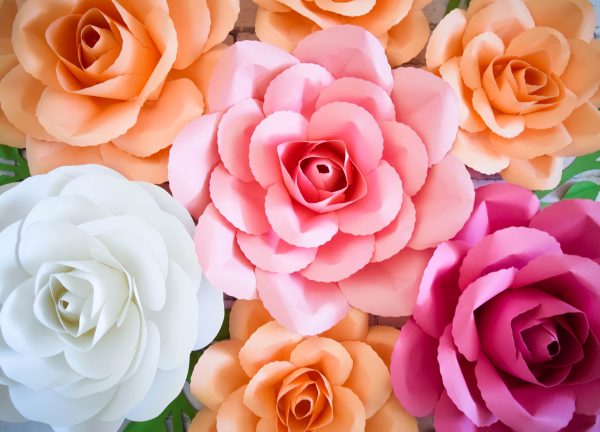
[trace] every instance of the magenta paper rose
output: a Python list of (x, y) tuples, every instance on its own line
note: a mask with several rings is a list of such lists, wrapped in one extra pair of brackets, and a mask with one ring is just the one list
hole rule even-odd
[(208, 102), (211, 112), (188, 125), (176, 139), (170, 156), (169, 177), (173, 194), (199, 220), (195, 239), (200, 262), (208, 279), (228, 294), (245, 300), (259, 296), (269, 311), (282, 325), (304, 334), (315, 334), (330, 328), (346, 314), (350, 305), (377, 315), (409, 315), (415, 302), (420, 275), (431, 254), (431, 248), (455, 235), (467, 219), (473, 205), (474, 189), (464, 165), (448, 153), (457, 132), (457, 107), (450, 87), (431, 73), (410, 67), (391, 70), (380, 42), (373, 35), (358, 27), (346, 25), (317, 32), (302, 40), (292, 54), (255, 40), (237, 43), (228, 49), (216, 67), (208, 88)]
[(600, 394), (600, 203), (586, 200), (566, 200), (539, 211), (539, 202), (533, 194), (517, 186), (495, 184), (477, 189), (474, 212), (462, 231), (451, 241), (440, 244), (425, 270), (413, 316), (402, 329), (393, 353), (392, 376), (394, 390), (399, 400), (412, 415), (423, 416), (434, 413), (436, 432), (476, 431), (487, 432), (521, 431), (530, 432), (590, 432), (599, 430)]

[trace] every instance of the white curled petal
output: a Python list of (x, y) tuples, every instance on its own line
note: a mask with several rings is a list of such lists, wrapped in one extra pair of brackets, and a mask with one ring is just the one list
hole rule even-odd
[(63, 166), (56, 169), (51, 172), (51, 175), (59, 175), (64, 176), (70, 179), (74, 178), (93, 174), (100, 175), (104, 175), (114, 177), (120, 179), (125, 179), (125, 177), (116, 171), (112, 169), (105, 166), (94, 164), (87, 164), (85, 165), (81, 165)]
[(25, 272), (18, 259), (17, 254), (17, 245), (19, 237), (20, 222), (15, 222), (0, 232), (0, 304), (3, 304), (10, 293), (18, 286), (30, 278), (29, 274)]
[(193, 350), (199, 350), (211, 343), (218, 333), (222, 325), (224, 318), (224, 305), (223, 294), (211, 285), (207, 278), (203, 278), (200, 286), (196, 294), (198, 303), (198, 335)]
[(4, 385), (0, 385), (0, 420), (8, 422), (22, 422), (26, 420), (17, 410), (12, 402), (9, 394), (9, 390), (8, 386)]
[(49, 390), (61, 385), (72, 384), (77, 385), (76, 383), (82, 378), (72, 370), (67, 363), (62, 355), (57, 355), (48, 357), (30, 356), (23, 356), (13, 351), (4, 353), (0, 357), (0, 365), (7, 376), (13, 381), (24, 385), (33, 390), (38, 391)]

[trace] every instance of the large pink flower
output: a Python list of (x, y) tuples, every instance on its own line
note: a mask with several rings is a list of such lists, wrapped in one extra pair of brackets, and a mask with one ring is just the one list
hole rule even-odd
[(534, 432), (589, 432), (598, 430), (600, 407), (600, 203), (586, 200), (566, 200), (539, 211), (539, 202), (533, 194), (517, 186), (495, 184), (477, 189), (474, 212), (462, 231), (451, 241), (441, 244), (434, 253), (425, 271), (413, 317), (402, 329), (393, 354), (392, 379), (396, 396), (412, 415), (422, 416), (434, 413), (436, 431), (489, 432), (521, 431)]
[(457, 108), (450, 86), (429, 72), (411, 68), (390, 69), (382, 46), (374, 36), (357, 26), (340, 26), (314, 33), (300, 42), (292, 54), (260, 42), (239, 42), (227, 50), (216, 68), (207, 92), (211, 113), (189, 124), (176, 139), (170, 156), (169, 177), (173, 194), (199, 219), (195, 238), (200, 261), (210, 282), (236, 298), (250, 299), (259, 296), (271, 314), (282, 324), (302, 334), (316, 334), (332, 326), (346, 314), (349, 304), (369, 313), (392, 316), (410, 314), (415, 301), (420, 274), (434, 246), (456, 234), (469, 216), (475, 194), (467, 170), (458, 160), (448, 154), (457, 131)]

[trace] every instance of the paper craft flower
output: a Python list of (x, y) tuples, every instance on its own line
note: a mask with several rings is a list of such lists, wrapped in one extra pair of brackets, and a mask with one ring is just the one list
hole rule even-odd
[(131, 179), (162, 183), (166, 181), (168, 150), (174, 137), (181, 127), (204, 112), (203, 94), (212, 68), (224, 46), (219, 44), (233, 27), (239, 11), (239, 0), (184, 1), (130, 0), (103, 1), (99, 0), (0, 0), (0, 112), (0, 142), (27, 149), (29, 165), (33, 174), (44, 173), (58, 166), (97, 163), (112, 167)]
[(218, 332), (223, 319), (223, 300), (220, 294), (202, 279), (192, 242), (193, 222), (188, 213), (163, 190), (151, 184), (130, 182), (114, 171), (100, 166), (89, 165), (63, 168), (0, 189), (0, 399), (0, 419), (7, 421), (31, 420), (46, 423), (61, 432), (116, 432), (124, 418), (141, 421), (154, 418), (179, 394), (185, 382), (191, 349), (207, 345)]
[(292, 51), (301, 39), (316, 31), (343, 24), (348, 24), (362, 27), (376, 36), (385, 49), (391, 66), (398, 66), (416, 57), (426, 45), (430, 32), (428, 20), (422, 9), (429, 4), (432, 0), (361, 0), (357, 1), (317, 0), (253, 0), (258, 6), (255, 28), (258, 38), (264, 42), (272, 44), (288, 51)]
[(595, 28), (595, 17), (592, 5), (587, 0), (473, 0), (466, 12), (456, 9), (446, 16), (433, 32), (426, 53), (427, 65), (453, 87), (459, 102), (460, 128), (453, 151), (470, 167), (485, 174), (500, 173), (505, 180), (532, 189), (551, 189), (559, 184), (564, 157), (584, 155), (600, 149), (600, 114), (589, 101), (600, 86), (600, 57), (590, 43)]
[(208, 348), (198, 361), (191, 378), (191, 391), (205, 407), (195, 416), (189, 432), (255, 432), (297, 431), (318, 432), (372, 432), (393, 431), (418, 432), (416, 420), (405, 411), (393, 395), (390, 382), (389, 361), (398, 330), (387, 326), (368, 327), (368, 315), (354, 309), (330, 331), (318, 336), (305, 337), (285, 329), (273, 319), (258, 301), (239, 300), (234, 304), (230, 319), (231, 340), (216, 343)]
[(402, 328), (392, 356), (392, 385), (399, 400), (412, 415), (422, 416), (434, 413), (435, 431), (471, 431), (584, 432), (598, 429), (600, 409), (600, 247), (600, 203), (586, 200), (567, 200), (554, 204), (540, 212), (537, 197), (522, 188), (506, 184), (495, 184), (477, 189), (474, 214), (456, 238), (439, 246), (425, 270), (413, 318)]
[(237, 43), (227, 50), (217, 65), (207, 93), (212, 113), (192, 122), (177, 136), (170, 155), (169, 178), (173, 194), (199, 220), (195, 240), (201, 265), (212, 284), (237, 298), (252, 299), (258, 295), (272, 315), (283, 325), (302, 334), (316, 334), (329, 328), (345, 315), (350, 305), (369, 313), (396, 316), (411, 314), (420, 275), (431, 253), (428, 249), (452, 237), (464, 224), (472, 208), (474, 190), (466, 168), (449, 153), (457, 128), (455, 101), (449, 86), (432, 74), (415, 68), (398, 68), (392, 73), (383, 49), (375, 37), (357, 26), (340, 26), (314, 33), (299, 43), (293, 54), (254, 40)]

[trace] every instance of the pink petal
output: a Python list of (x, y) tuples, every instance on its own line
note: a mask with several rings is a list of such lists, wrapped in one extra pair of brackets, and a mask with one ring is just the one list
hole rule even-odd
[(249, 235), (239, 231), (237, 234), (237, 242), (245, 256), (255, 265), (259, 268), (267, 271), (279, 273), (294, 273), (304, 268), (313, 261), (317, 253), (317, 248), (303, 248), (291, 245), (283, 241), (275, 232), (271, 231), (260, 236)]
[(271, 273), (256, 269), (257, 284), (260, 297), (265, 307), (274, 318), (282, 325), (291, 330), (304, 335), (312, 335), (320, 333), (332, 327), (344, 317), (349, 310), (349, 305), (336, 284), (330, 283), (321, 283), (308, 280), (298, 274)]
[(452, 155), (449, 155), (438, 164), (433, 166), (430, 170), (425, 184), (413, 199), (417, 214), (415, 230), (409, 246), (416, 249), (423, 249), (434, 246), (453, 237), (463, 226), (472, 211), (475, 193), (469, 174), (464, 165)]
[(319, 108), (312, 116), (308, 125), (308, 136), (310, 140), (340, 140), (346, 142), (347, 150), (352, 160), (365, 176), (377, 167), (381, 159), (383, 151), (383, 140), (381, 132), (377, 123), (371, 114), (362, 107), (346, 102), (334, 102)]
[[(596, 380), (590, 383), (574, 386), (574, 390), (577, 398), (576, 403), (578, 413), (589, 415), (600, 415), (600, 400), (597, 396), (600, 392), (600, 380)], [(597, 432), (592, 429), (588, 432)], [(578, 430), (573, 430), (573, 432), (578, 432)]]
[(283, 50), (267, 44), (255, 41), (242, 41), (234, 44), (225, 51), (214, 69), (208, 88), (208, 104), (211, 111), (224, 111), (243, 99), (252, 98), (262, 100), (267, 87), (271, 80), (282, 71), (293, 65), (299, 63), (297, 59)]
[(217, 141), (219, 154), (223, 163), (227, 169), (234, 177), (247, 182), (253, 181), (254, 177), (250, 169), (249, 162), (249, 149), (251, 137), (256, 127), (264, 118), (261, 102), (255, 99), (243, 99), (227, 110), (223, 116), (218, 128), (218, 137)]
[(306, 63), (316, 63), (328, 69), (336, 78), (347, 77), (361, 78), (372, 82), (380, 86), (387, 92), (391, 92), (393, 85), (393, 80), (390, 67), (384, 50), (381, 44), (373, 35), (362, 28), (350, 25), (340, 25), (330, 28), (315, 32), (300, 41), (293, 53), (297, 58)]
[(221, 112), (202, 116), (188, 124), (176, 137), (170, 151), (168, 166), (168, 175), (170, 188), (173, 195), (196, 219), (200, 216), (210, 201), (209, 190), (209, 179), (212, 171), (219, 161), (217, 149), (217, 128), (221, 118)]
[(339, 286), (351, 305), (370, 314), (394, 317), (411, 315), (417, 296), (418, 288), (423, 271), (433, 251), (417, 251), (410, 249), (405, 249), (388, 260), (377, 263), (372, 263), (350, 277), (339, 282)]
[(355, 236), (338, 232), (329, 242), (319, 247), (315, 260), (305, 269), (301, 271), (301, 274), (308, 279), (319, 282), (335, 282), (348, 277), (355, 273), (369, 263), (374, 251), (374, 236), (370, 235), (366, 236)]
[(244, 257), (235, 240), (235, 230), (218, 212), (214, 205), (210, 204), (199, 219), (194, 238), (199, 261), (205, 275), (212, 285), (228, 294), (237, 298), (248, 299), (256, 298), (256, 280), (254, 272), (254, 266)]
[(265, 213), (265, 198), (266, 192), (256, 182), (248, 183), (239, 180), (228, 173), (223, 164), (219, 164), (214, 170), (211, 176), (210, 185), (210, 193), (213, 203), (220, 213), (232, 224), (238, 229), (243, 231), (249, 234), (258, 235), (264, 234), (270, 231), (270, 226)]
[[(572, 419), (568, 426), (561, 430), (560, 432), (598, 432), (598, 426), (600, 421), (600, 417), (593, 415), (589, 415), (574, 414)], [(591, 401), (595, 399), (594, 396), (590, 396)]]
[(416, 217), (416, 211), (411, 199), (408, 195), (404, 194), (400, 210), (397, 216), (391, 223), (381, 230), (375, 233), (375, 250), (371, 259), (372, 262), (380, 262), (390, 258), (402, 250), (406, 246), (412, 235), (414, 228)]
[(283, 184), (277, 183), (269, 188), (265, 202), (265, 209), (267, 217), (273, 229), (283, 240), (292, 245), (309, 248), (320, 246), (330, 241), (338, 231), (338, 216), (334, 213), (317, 214), (292, 200)]
[(396, 108), (396, 117), (399, 122), (407, 124), (420, 136), (426, 146), (430, 164), (435, 164), (441, 161), (450, 150), (458, 132), (458, 111), (456, 98), (450, 86), (440, 78), (426, 71), (414, 68), (401, 67), (394, 70), (394, 89), (392, 93), (392, 99)]
[(277, 111), (291, 111), (299, 113), (308, 118), (315, 111), (315, 104), (321, 92), (334, 81), (333, 76), (324, 68), (316, 64), (310, 64), (302, 63), (291, 67), (284, 71), (272, 80), (267, 89), (264, 98), (264, 109), (266, 116)]
[(383, 229), (391, 223), (399, 213), (402, 203), (402, 183), (398, 174), (387, 162), (381, 161), (378, 167), (365, 177), (367, 192), (366, 196), (349, 206), (338, 211), (340, 230), (346, 233), (356, 235), (365, 235), (372, 234)]
[(291, 141), (302, 141), (306, 140), (307, 134), (307, 120), (300, 114), (288, 111), (280, 111), (267, 116), (262, 122), (257, 125), (251, 138), (249, 155), (251, 171), (256, 179), (265, 189), (281, 179), (280, 165), (277, 150), (278, 145)]
[(457, 408), (448, 395), (447, 391), (445, 389), (435, 407), (434, 425), (436, 432), (453, 432), (457, 431), (464, 432), (479, 432), (479, 428), (462, 412)]

